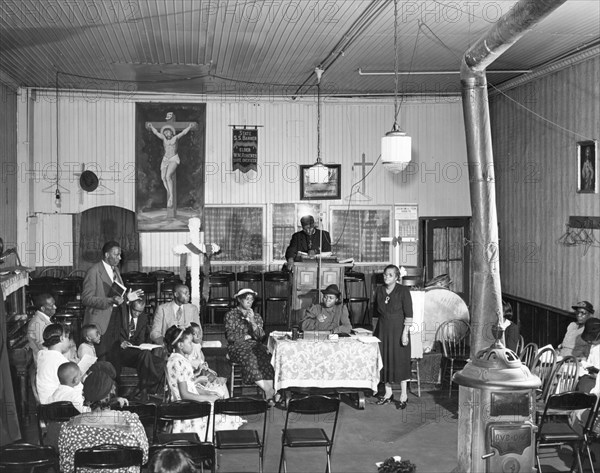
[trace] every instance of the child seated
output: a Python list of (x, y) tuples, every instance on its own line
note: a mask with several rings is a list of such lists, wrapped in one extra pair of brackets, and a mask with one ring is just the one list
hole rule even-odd
[(60, 384), (59, 386), (49, 398), (49, 403), (61, 401), (70, 401), (79, 412), (86, 412), (90, 410), (88, 407), (84, 406), (83, 387), (81, 380), (82, 376), (79, 366), (73, 362), (68, 362), (60, 365), (57, 372)]
[(101, 335), (98, 327), (94, 324), (89, 324), (82, 327), (82, 336), (84, 341), (80, 344), (77, 353), (79, 359), (82, 359), (85, 354), (87, 354), (93, 357), (96, 357), (95, 345), (99, 344), (101, 339)]
[(220, 395), (225, 398), (229, 397), (228, 391), (226, 385), (226, 379), (222, 377), (218, 377), (217, 373), (213, 370), (209, 368), (202, 351), (202, 331), (199, 325), (195, 322), (191, 322), (191, 327), (193, 331), (192, 346), (192, 351), (187, 357), (194, 369), (195, 379), (197, 388), (216, 392)]

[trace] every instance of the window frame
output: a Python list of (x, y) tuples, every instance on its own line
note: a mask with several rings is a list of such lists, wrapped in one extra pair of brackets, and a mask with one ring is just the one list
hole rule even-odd
[[(388, 236), (393, 236), (394, 228), (394, 206), (390, 204), (383, 204), (379, 205), (354, 205), (350, 206), (344, 205), (331, 205), (328, 210), (329, 230), (332, 240), (332, 248), (337, 240), (337, 236), (333, 234), (334, 211), (340, 211), (344, 212), (351, 211), (367, 211), (371, 210), (380, 211), (387, 211), (389, 216), (389, 223)], [(390, 242), (388, 245), (388, 259), (385, 261), (358, 261), (357, 258), (354, 262), (355, 266), (381, 266), (389, 264), (393, 259), (393, 246)], [(356, 255), (351, 257), (356, 258)]]
[[(294, 223), (294, 229), (293, 233), (297, 232), (301, 230), (300, 223), (300, 218), (308, 213), (308, 211), (300, 210), (304, 207), (312, 207), (319, 206), (319, 213), (323, 213), (325, 205), (319, 202), (304, 201), (298, 202), (287, 202), (273, 203), (269, 204), (270, 208), (269, 215), (270, 219), (268, 227), (270, 235), (270, 241), (268, 242), (269, 252), (269, 260), (273, 264), (281, 264), (285, 263), (285, 257), (280, 259), (275, 259), (274, 255), (273, 246), (275, 244), (274, 237), (274, 213), (276, 205), (294, 205), (295, 220)], [(319, 216), (314, 214), (316, 227), (321, 229), (328, 230), (326, 223), (324, 220), (322, 227), (318, 224)], [(292, 236), (291, 233), (288, 238), (288, 243)]]
[[(268, 204), (204, 204), (205, 213), (208, 208), (258, 208), (262, 209), (261, 233), (262, 241), (262, 260), (223, 260), (215, 259), (211, 260), (211, 265), (219, 266), (236, 265), (265, 265), (269, 259), (269, 247), (268, 236), (266, 232), (267, 228), (267, 218)], [(207, 236), (206, 228), (203, 230), (205, 243), (211, 243), (206, 240)], [(207, 225), (205, 215), (204, 223)], [(218, 241), (215, 244), (220, 245)]]

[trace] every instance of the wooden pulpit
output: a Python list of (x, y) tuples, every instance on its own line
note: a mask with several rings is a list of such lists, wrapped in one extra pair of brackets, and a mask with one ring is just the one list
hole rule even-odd
[(319, 265), (316, 259), (305, 262), (295, 262), (293, 268), (290, 323), (292, 325), (299, 325), (305, 310), (309, 308), (313, 303), (319, 303), (320, 299), (319, 289), (322, 290), (332, 284), (336, 284), (342, 293), (341, 299), (345, 298), (344, 291), (344, 273), (346, 265), (338, 263), (328, 262), (323, 262)]

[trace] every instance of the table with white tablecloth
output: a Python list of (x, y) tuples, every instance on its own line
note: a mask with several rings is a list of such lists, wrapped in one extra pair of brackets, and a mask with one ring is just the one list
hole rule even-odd
[(276, 390), (292, 388), (339, 388), (339, 392), (345, 389), (369, 389), (376, 393), (380, 377), (380, 371), (383, 365), (378, 343), (363, 343), (358, 338), (342, 337), (335, 341), (327, 340), (292, 340), (285, 336), (279, 337), (270, 336), (269, 347), (273, 354), (271, 362), (275, 370), (274, 386)]

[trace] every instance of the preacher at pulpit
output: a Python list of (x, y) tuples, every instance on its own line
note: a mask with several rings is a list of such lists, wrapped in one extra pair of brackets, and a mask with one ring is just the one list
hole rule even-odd
[(303, 230), (293, 234), (285, 254), (286, 261), (289, 269), (298, 256), (298, 252), (304, 252), (309, 256), (313, 256), (322, 252), (331, 252), (331, 238), (329, 232), (315, 228), (315, 221), (312, 215), (301, 217), (300, 223)]

